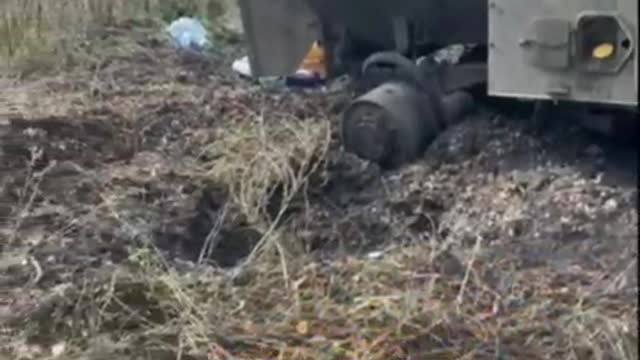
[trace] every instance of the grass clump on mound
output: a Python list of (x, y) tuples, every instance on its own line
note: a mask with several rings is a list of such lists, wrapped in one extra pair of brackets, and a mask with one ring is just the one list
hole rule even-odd
[[(252, 260), (269, 240), (277, 238), (280, 231), (279, 227), (295, 199), (304, 196), (311, 177), (321, 178), (329, 149), (331, 132), (328, 122), (312, 121), (293, 121), (265, 122), (263, 117), (257, 115), (254, 121), (250, 120), (221, 132), (219, 140), (215, 141), (206, 151), (214, 159), (208, 167), (207, 176), (213, 181), (226, 187), (230, 195), (231, 201), (247, 219), (264, 236), (247, 260)], [(278, 244), (279, 251), (283, 251), (282, 244)]]

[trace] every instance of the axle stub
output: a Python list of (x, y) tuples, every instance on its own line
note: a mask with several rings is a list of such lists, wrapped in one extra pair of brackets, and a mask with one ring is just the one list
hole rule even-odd
[(415, 63), (401, 54), (393, 51), (384, 51), (375, 53), (366, 58), (362, 64), (360, 73), (362, 84), (361, 90), (364, 92), (369, 91), (382, 84), (389, 81), (402, 81), (422, 90), (426, 90), (426, 84), (424, 75)]
[(440, 95), (460, 90), (468, 91), (480, 85), (486, 84), (487, 78), (487, 63), (482, 61), (451, 64), (444, 62), (438, 62), (429, 56), (422, 57), (417, 64), (397, 52), (388, 51), (371, 54), (362, 64), (359, 81), (359, 94), (362, 94), (388, 81), (401, 81), (409, 84), (422, 91), (431, 92)]

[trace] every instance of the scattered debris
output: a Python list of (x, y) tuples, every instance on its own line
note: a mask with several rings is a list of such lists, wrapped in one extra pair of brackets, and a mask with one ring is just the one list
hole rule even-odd
[(244, 56), (244, 57), (235, 60), (232, 64), (232, 69), (236, 72), (242, 76), (247, 78), (251, 78), (253, 77), (251, 69), (250, 61), (248, 56)]
[(171, 37), (175, 46), (183, 50), (187, 50), (202, 51), (211, 45), (208, 32), (200, 22), (200, 21), (194, 18), (185, 17), (181, 17), (170, 24), (167, 28), (167, 30)]
[(617, 210), (618, 208), (618, 203), (615, 199), (611, 198), (613, 199), (609, 199), (604, 203), (603, 208), (606, 212), (611, 213)]
[[(272, 88), (275, 87), (308, 88), (317, 88), (324, 85), (327, 74), (324, 49), (314, 41), (306, 57), (304, 58), (300, 67), (295, 73), (287, 76), (268, 76), (257, 78), (258, 82), (264, 86)], [(250, 61), (248, 55), (235, 60), (232, 64), (232, 69), (242, 77), (252, 79), (254, 76), (251, 67)]]

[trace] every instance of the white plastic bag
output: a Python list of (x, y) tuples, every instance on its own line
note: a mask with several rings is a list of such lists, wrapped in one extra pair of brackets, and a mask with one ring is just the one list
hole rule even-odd
[(167, 30), (174, 42), (175, 46), (182, 49), (202, 50), (209, 46), (209, 42), (207, 30), (205, 28), (197, 19), (186, 17), (182, 17), (172, 22), (168, 27)]
[(246, 56), (241, 58), (234, 61), (232, 65), (232, 70), (241, 75), (250, 78), (252, 77), (252, 74), (250, 62), (248, 56)]

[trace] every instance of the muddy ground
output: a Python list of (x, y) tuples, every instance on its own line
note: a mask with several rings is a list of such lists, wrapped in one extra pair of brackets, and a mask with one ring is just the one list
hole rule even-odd
[[(253, 358), (314, 358), (331, 352), (335, 359), (447, 358), (560, 359), (635, 359), (637, 276), (637, 148), (596, 136), (560, 118), (537, 134), (527, 130), (527, 111), (513, 111), (511, 106), (484, 105), (436, 141), (418, 162), (388, 172), (341, 152), (336, 130), (345, 96), (341, 91), (300, 93), (267, 91), (230, 73), (230, 61), (242, 53), (241, 46), (231, 46), (225, 55), (185, 59), (159, 40), (131, 31), (117, 33), (112, 44), (133, 44), (128, 52), (102, 57), (96, 66), (40, 78), (4, 81), (0, 122), (0, 309), (3, 349), (8, 358), (100, 358), (100, 354), (128, 358)], [(275, 192), (252, 202), (235, 193), (245, 173), (236, 171), (221, 177), (222, 166), (259, 167), (261, 162), (241, 164), (243, 148), (242, 131), (261, 126), (285, 127), (289, 124), (315, 130), (319, 156), (309, 161), (319, 166), (301, 175), (304, 183), (287, 202), (283, 184), (276, 180), (267, 187)], [(239, 273), (234, 266), (263, 238), (278, 233), (282, 262), (268, 250), (253, 271)], [(200, 258), (207, 237), (217, 245), (208, 258)], [(262, 139), (295, 155), (299, 149), (278, 143), (276, 137)], [(300, 311), (301, 296), (314, 303), (311, 310)], [(180, 281), (161, 282), (167, 272)], [(322, 144), (325, 128), (330, 129), (330, 141)], [(266, 211), (251, 212), (257, 201)], [(290, 289), (311, 289), (304, 296)]]

